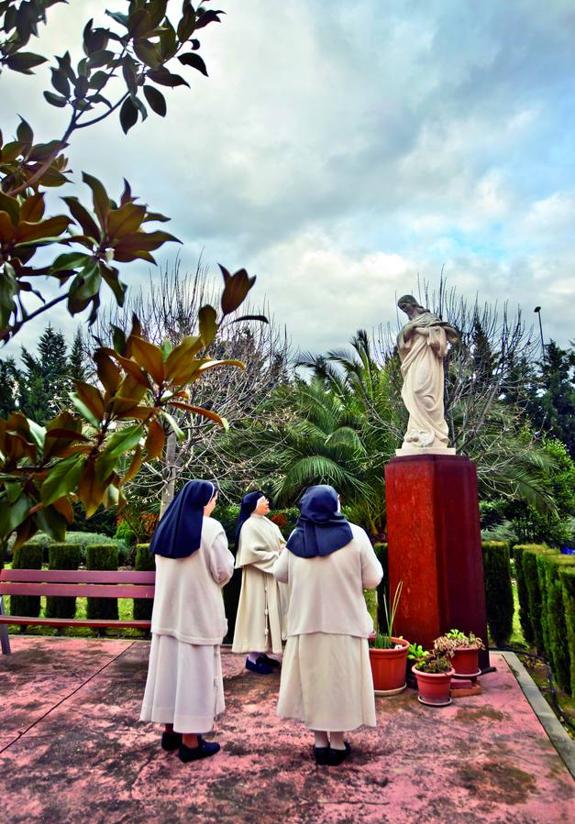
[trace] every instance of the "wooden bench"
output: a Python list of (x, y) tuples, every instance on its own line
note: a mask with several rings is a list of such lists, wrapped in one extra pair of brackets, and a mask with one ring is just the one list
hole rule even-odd
[(56, 627), (78, 626), (98, 629), (107, 628), (134, 628), (149, 631), (151, 621), (146, 620), (127, 620), (58, 618), (6, 615), (3, 609), (3, 595), (92, 597), (107, 598), (140, 598), (149, 599), (154, 597), (155, 571), (122, 571), (49, 570), (27, 569), (1, 569), (0, 574), (0, 639), (3, 654), (10, 654), (10, 645), (7, 625), (36, 625)]

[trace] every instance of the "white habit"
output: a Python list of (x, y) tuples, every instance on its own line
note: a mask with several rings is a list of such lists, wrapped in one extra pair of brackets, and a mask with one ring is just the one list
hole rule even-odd
[(219, 648), (228, 629), (221, 588), (233, 575), (234, 559), (228, 548), (225, 532), (216, 519), (203, 517), (201, 547), (189, 557), (175, 559), (156, 555), (156, 585), (151, 627), (152, 637), (148, 674), (140, 720), (174, 725), (174, 731), (182, 733), (205, 733), (212, 729), (214, 720), (224, 709), (223, 684)]
[(234, 653), (267, 652), (278, 654), (282, 653), (282, 640), (285, 636), (284, 604), (285, 596), (282, 585), (275, 580), (272, 570), (285, 543), (283, 536), (277, 525), (264, 516), (252, 514), (241, 527), (235, 568), (242, 568), (242, 580), (232, 649)]
[(374, 627), (366, 606), (363, 590), (376, 588), (384, 573), (365, 531), (357, 525), (350, 524), (353, 536), (350, 543), (326, 556), (302, 558), (285, 549), (274, 567), (274, 577), (288, 584), (287, 641), (282, 667), (280, 691), (277, 710), (280, 717), (300, 719), (312, 730), (347, 731), (363, 725), (376, 726), (374, 695), (367, 640)]

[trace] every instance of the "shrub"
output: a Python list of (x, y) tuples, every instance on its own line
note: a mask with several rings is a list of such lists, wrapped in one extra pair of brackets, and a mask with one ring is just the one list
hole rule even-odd
[[(27, 543), (13, 551), (12, 566), (15, 569), (42, 569), (43, 554), (42, 547)], [(36, 617), (40, 615), (40, 609), (41, 605), (40, 596), (18, 595), (12, 595), (10, 602), (10, 613), (13, 615)], [(21, 631), (25, 631), (25, 626), (22, 626)]]
[(560, 573), (562, 569), (571, 567), (575, 568), (575, 557), (566, 555), (542, 554), (538, 557), (539, 570), (543, 596), (543, 610), (542, 619), (543, 635), (548, 657), (553, 674), (560, 688), (567, 692), (571, 692), (570, 664), (570, 650), (567, 642), (566, 609), (564, 603)]
[[(136, 545), (135, 564), (135, 569), (139, 571), (151, 571), (155, 570), (155, 559), (153, 554), (149, 550), (149, 544), (145, 543)], [(134, 600), (133, 605), (133, 616), (135, 620), (151, 620), (153, 601), (152, 599), (139, 598)]]
[(231, 643), (233, 639), (240, 592), (241, 591), (242, 573), (242, 569), (235, 569), (231, 579), (225, 586), (223, 590), (223, 594), (226, 616), (228, 620), (228, 632), (224, 639), (224, 643)]
[(491, 636), (499, 647), (506, 645), (511, 637), (514, 611), (513, 592), (512, 588), (510, 554), (507, 542), (499, 541), (484, 541), (482, 544), (487, 620)]
[(575, 566), (564, 566), (559, 569), (559, 575), (561, 583), (567, 637), (566, 642), (568, 648), (570, 661), (570, 693), (575, 696)]
[(539, 545), (529, 544), (514, 545), (512, 553), (515, 566), (515, 572), (519, 604), (519, 618), (524, 638), (528, 645), (534, 644), (534, 631), (531, 620), (529, 604), (529, 598), (524, 567), (524, 553), (532, 549), (543, 548)]
[[(118, 566), (118, 547), (113, 544), (95, 544), (87, 546), (86, 553), (87, 568), (90, 570), (117, 570)], [(118, 620), (118, 600), (111, 598), (106, 598), (88, 597), (87, 602), (87, 617), (90, 619), (101, 619)]]
[(542, 554), (557, 554), (557, 551), (543, 545), (524, 545), (521, 555), (522, 568), (527, 596), (527, 606), (530, 624), (532, 631), (532, 641), (538, 651), (545, 652), (545, 641), (543, 635), (542, 615), (543, 607), (543, 596), (538, 568), (538, 556)]
[[(62, 543), (51, 543), (48, 547), (49, 558), (48, 563), (49, 569), (54, 570), (77, 570), (82, 560), (82, 548), (80, 544)], [(67, 596), (48, 596), (46, 600), (46, 616), (54, 618), (74, 618), (76, 609), (76, 598)]]
[(123, 541), (128, 546), (132, 546), (136, 543), (137, 537), (135, 532), (127, 521), (121, 521), (117, 527), (113, 538), (118, 541)]

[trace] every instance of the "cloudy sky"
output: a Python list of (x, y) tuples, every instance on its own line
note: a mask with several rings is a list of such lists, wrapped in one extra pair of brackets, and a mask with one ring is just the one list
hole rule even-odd
[[(418, 275), (436, 285), (442, 266), (449, 284), (468, 298), (519, 304), (531, 324), (534, 305), (541, 305), (544, 334), (565, 344), (575, 336), (573, 303), (575, 299), (575, 3), (571, 0), (319, 0), (217, 0), (228, 15), (205, 30), (201, 48), (210, 74), (209, 80), (192, 71), (192, 89), (168, 91), (168, 117), (152, 116), (124, 137), (116, 120), (79, 133), (69, 151), (72, 167), (98, 175), (113, 193), (119, 193), (124, 175), (149, 206), (172, 217), (171, 230), (185, 242), (180, 257), (192, 269), (200, 252), (214, 268), (217, 262), (258, 275), (255, 298), (268, 298), (274, 315), (285, 323), (296, 347), (319, 350), (344, 345), (357, 328), (395, 320), (395, 297), (416, 288)], [(62, 129), (62, 114), (41, 101), (47, 75), (39, 71), (37, 80), (5, 74), (0, 80), (0, 121), (6, 135), (16, 130), (16, 110), (47, 140)], [(42, 40), (55, 53), (76, 49), (77, 32), (90, 15), (103, 22), (104, 7), (122, 8), (122, 2), (79, 0), (51, 11), (51, 32)], [(150, 268), (136, 265), (125, 269), (124, 279), (132, 285), (147, 278)], [(44, 322), (17, 337), (15, 343), (29, 343)], [(170, 265), (176, 252), (174, 246), (159, 258)], [(52, 320), (63, 326), (68, 323), (62, 310)]]

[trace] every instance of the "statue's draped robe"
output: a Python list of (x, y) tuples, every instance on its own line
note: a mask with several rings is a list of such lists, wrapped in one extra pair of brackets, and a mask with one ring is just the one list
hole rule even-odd
[[(448, 444), (448, 428), (445, 420), (444, 407), (444, 371), (443, 360), (447, 353), (449, 344), (457, 340), (457, 333), (454, 328), (430, 312), (424, 312), (411, 319), (400, 331), (397, 341), (403, 379), (402, 398), (409, 413), (408, 427), (404, 437), (403, 447), (430, 448), (446, 448)], [(429, 330), (429, 335), (422, 334), (419, 330), (423, 328)]]

